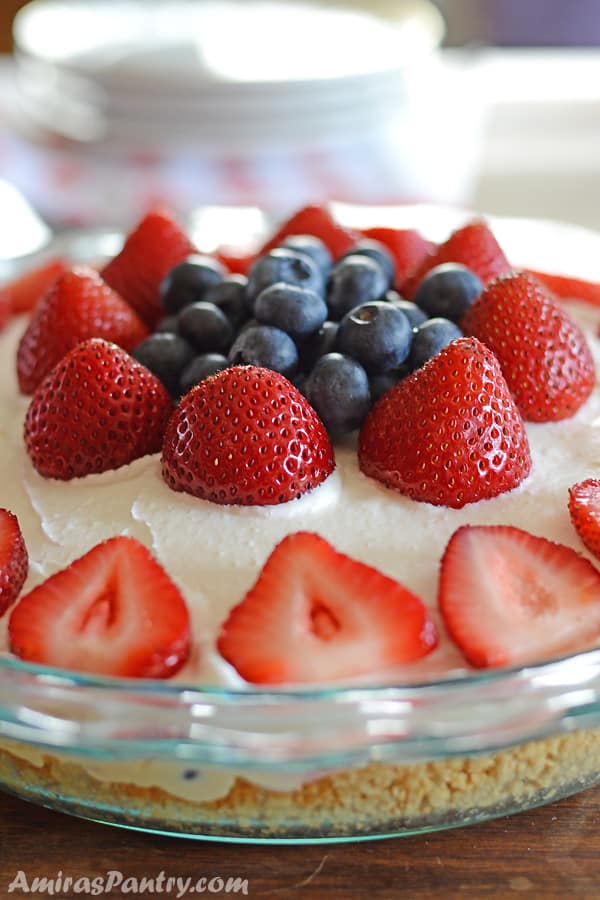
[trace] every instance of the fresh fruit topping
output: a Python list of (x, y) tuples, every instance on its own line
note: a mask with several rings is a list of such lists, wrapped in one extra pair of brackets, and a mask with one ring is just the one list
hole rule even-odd
[(460, 508), (469, 503), (496, 496), (517, 486), (529, 473), (531, 466), (529, 446), (521, 417), (510, 394), (496, 358), (483, 344), (472, 338), (461, 338), (451, 343), (427, 363), (387, 392), (373, 407), (362, 427), (359, 438), (359, 464), (364, 473), (414, 499), (438, 505)]
[(36, 309), (19, 345), (17, 356), (17, 372), (20, 390), (26, 394), (32, 393), (42, 380), (66, 353), (85, 340), (97, 337), (116, 344), (129, 352), (147, 336), (149, 330), (126, 302), (112, 290), (94, 270), (81, 266), (66, 272), (59, 277)]
[(600, 559), (600, 480), (591, 478), (574, 485), (569, 489), (569, 500), (568, 507), (572, 523), (583, 543), (591, 553)]
[(223, 265), (213, 257), (197, 254), (189, 257), (172, 268), (166, 275), (160, 285), (160, 296), (164, 310), (174, 315), (188, 305), (204, 300), (208, 291), (222, 282), (226, 276), (227, 272)]
[(255, 300), (254, 309), (255, 317), (259, 322), (276, 327), (284, 331), (297, 342), (307, 338), (321, 327), (327, 318), (327, 306), (321, 294), (307, 288), (279, 282), (263, 290)]
[(247, 320), (249, 311), (246, 300), (247, 277), (235, 274), (226, 277), (223, 281), (207, 290), (204, 296), (204, 300), (219, 307), (231, 322), (233, 327), (237, 329)]
[(325, 540), (316, 534), (299, 532), (284, 538), (272, 552), (253, 587), (230, 613), (220, 632), (217, 644), (219, 652), (247, 681), (259, 684), (314, 683), (378, 672), (418, 660), (435, 648), (437, 641), (435, 625), (422, 601), (403, 586), (375, 569), (337, 551)]
[(351, 255), (344, 258), (334, 266), (330, 277), (327, 303), (329, 310), (329, 318), (335, 321), (341, 320), (345, 315), (356, 307), (382, 298), (389, 287), (385, 273), (377, 261), (367, 256), (362, 255)]
[(160, 297), (160, 287), (165, 277), (176, 265), (197, 252), (194, 246), (172, 216), (167, 211), (154, 211), (145, 216), (132, 233), (128, 236), (120, 253), (103, 268), (102, 275), (105, 281), (133, 307), (141, 318), (151, 327), (155, 326), (165, 313)]
[(438, 602), (448, 632), (471, 664), (477, 667), (519, 666), (583, 648), (596, 642), (600, 636), (600, 576), (591, 563), (572, 549), (510, 526), (467, 526), (458, 529), (451, 538), (442, 559)]
[(484, 285), (498, 276), (511, 271), (511, 267), (495, 237), (484, 221), (474, 221), (455, 231), (427, 257), (423, 261), (416, 271), (410, 276), (401, 288), (402, 295), (409, 299), (414, 299), (416, 291), (427, 273), (439, 265), (450, 262), (459, 263), (465, 266), (478, 276)]
[(198, 353), (212, 351), (219, 352), (228, 350), (234, 338), (234, 330), (232, 324), (223, 311), (214, 304), (204, 301), (199, 301), (186, 306), (178, 313), (177, 324), (177, 330), (180, 335), (187, 340)]
[(229, 360), (225, 356), (215, 353), (206, 353), (195, 357), (185, 368), (181, 374), (179, 382), (179, 393), (183, 396), (197, 384), (206, 378), (230, 366)]
[(140, 457), (158, 451), (172, 407), (172, 400), (160, 381), (147, 369), (118, 347), (101, 339), (91, 339), (80, 344), (66, 355), (44, 379), (34, 393), (25, 418), (25, 439), (27, 451), (34, 466), (42, 476), (65, 480), (118, 468)]
[(121, 536), (103, 542), (23, 596), (12, 612), (9, 622), (9, 639), (12, 652), (30, 662), (107, 676), (147, 678), (166, 678), (174, 674), (188, 658), (190, 646), (190, 622), (188, 610), (180, 591), (147, 549), (135, 539)]
[(465, 266), (455, 263), (446, 263), (432, 269), (425, 277), (419, 286), (415, 294), (414, 301), (430, 317), (440, 317), (458, 323), (475, 300), (481, 293), (484, 287), (480, 278), (473, 272)]
[(249, 270), (256, 257), (254, 253), (249, 253), (244, 250), (228, 247), (219, 247), (214, 254), (215, 258), (231, 273), (247, 276)]
[(313, 291), (322, 297), (325, 289), (324, 276), (310, 257), (303, 253), (283, 248), (276, 248), (264, 255), (259, 256), (250, 269), (246, 289), (246, 295), (248, 303), (253, 311), (258, 295), (267, 288), (279, 283), (284, 283)]
[(556, 302), (542, 285), (526, 273), (514, 273), (492, 282), (469, 309), (461, 321), (463, 331), (476, 337), (487, 345), (498, 358), (506, 381), (525, 420), (541, 422), (559, 420), (573, 416), (590, 394), (595, 382), (595, 371), (592, 355), (582, 331), (560, 304)]
[(309, 373), (313, 368), (318, 360), (324, 355), (333, 351), (335, 343), (339, 323), (326, 320), (320, 328), (303, 341), (299, 343), (299, 349), (300, 365), (305, 373)]
[(579, 300), (595, 306), (600, 306), (600, 283), (593, 282), (566, 276), (531, 270), (526, 271), (559, 298), (567, 300)]
[(28, 555), (24, 539), (16, 516), (5, 509), (0, 509), (0, 618), (17, 598), (25, 582), (28, 572)]
[(0, 288), (0, 306), (7, 305), (9, 310), (12, 314), (19, 314), (29, 312), (34, 309), (43, 298), (59, 276), (69, 269), (67, 262), (61, 258), (54, 258), (31, 270), (25, 272), (12, 281)]
[(279, 328), (258, 324), (250, 324), (241, 330), (230, 349), (228, 358), (232, 366), (247, 365), (270, 369), (288, 377), (294, 374), (298, 366), (298, 351), (296, 345), (290, 336)]
[(324, 355), (317, 361), (305, 382), (304, 393), (332, 436), (341, 436), (360, 427), (371, 406), (371, 397), (368, 376), (363, 367), (354, 359), (343, 354), (332, 352)]
[(333, 263), (332, 253), (321, 239), (312, 235), (295, 234), (285, 238), (282, 242), (281, 247), (296, 252), (305, 254), (309, 256), (326, 279), (332, 267)]
[(260, 253), (263, 254), (274, 248), (282, 245), (285, 239), (293, 235), (309, 235), (319, 238), (326, 246), (335, 261), (348, 250), (359, 240), (359, 235), (354, 231), (344, 227), (338, 223), (324, 206), (310, 205), (303, 208), (282, 224), (276, 232), (261, 249)]
[(156, 332), (147, 338), (134, 349), (133, 356), (138, 362), (156, 376), (173, 397), (178, 398), (180, 394), (180, 381), (184, 371), (194, 358), (195, 352), (191, 344), (178, 334), (170, 332)]
[(397, 368), (381, 374), (371, 376), (369, 379), (369, 387), (372, 403), (376, 402), (381, 396), (393, 387), (410, 373), (409, 368), (405, 363)]
[(323, 424), (300, 392), (284, 377), (267, 369), (251, 366), (229, 368), (202, 381), (183, 398), (170, 420), (164, 439), (162, 463), (163, 478), (173, 490), (187, 492), (197, 497), (221, 504), (272, 505), (295, 499), (324, 481), (334, 468), (333, 450)]
[(394, 290), (388, 290), (384, 296), (384, 299), (403, 312), (408, 319), (410, 324), (413, 329), (417, 328), (428, 319), (428, 315), (418, 306), (414, 302), (405, 300)]
[(365, 256), (375, 261), (380, 267), (386, 276), (388, 289), (392, 287), (395, 281), (396, 272), (394, 259), (386, 246), (382, 243), (376, 240), (368, 238), (363, 238), (356, 243), (349, 251), (342, 256), (340, 261), (350, 256)]
[(363, 230), (363, 236), (377, 241), (386, 246), (392, 255), (395, 267), (395, 286), (399, 288), (418, 268), (427, 256), (434, 251), (435, 245), (423, 237), (418, 231), (411, 229), (398, 229), (386, 227), (375, 227)]
[(432, 318), (425, 321), (414, 330), (408, 361), (408, 365), (411, 370), (417, 369), (431, 359), (445, 347), (453, 341), (463, 336), (463, 332), (455, 323), (444, 318)]
[(350, 356), (362, 365), (368, 374), (379, 374), (398, 367), (407, 359), (410, 350), (413, 333), (409, 320), (397, 306), (385, 301), (373, 301), (355, 308), (345, 315), (339, 325), (336, 340), (336, 349), (341, 353)]

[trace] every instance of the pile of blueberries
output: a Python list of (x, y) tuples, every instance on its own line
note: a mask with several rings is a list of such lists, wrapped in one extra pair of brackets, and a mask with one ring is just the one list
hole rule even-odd
[(484, 287), (478, 277), (466, 267), (451, 262), (433, 269), (420, 284), (414, 302), (405, 301), (393, 288), (396, 267), (388, 250), (380, 242), (364, 239), (334, 264), (328, 248), (316, 237), (300, 235), (287, 238), (281, 246), (257, 258), (247, 276), (229, 274), (215, 258), (197, 255), (189, 258), (170, 271), (160, 289), (166, 316), (155, 332), (136, 348), (133, 355), (163, 382), (176, 399), (208, 376), (233, 365), (259, 365), (282, 373), (300, 389), (320, 416), (332, 436), (338, 436), (358, 428), (374, 402), (393, 385), (419, 367), (462, 334), (457, 323)]

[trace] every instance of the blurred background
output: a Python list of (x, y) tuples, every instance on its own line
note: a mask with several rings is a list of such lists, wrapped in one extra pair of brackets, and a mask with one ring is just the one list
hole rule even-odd
[(547, 217), (600, 227), (600, 0), (297, 0), (37, 0), (15, 17), (24, 2), (0, 0), (0, 175), (17, 186), (51, 223), (132, 223), (150, 204), (165, 201), (183, 213), (200, 204), (259, 205), (282, 216), (305, 202), (333, 200), (364, 203), (428, 202), (469, 207), (490, 213)]

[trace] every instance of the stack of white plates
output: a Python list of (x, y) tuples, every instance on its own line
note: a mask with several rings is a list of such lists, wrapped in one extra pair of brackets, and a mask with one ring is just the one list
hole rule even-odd
[(372, 133), (407, 105), (414, 80), (425, 79), (443, 31), (441, 19), (429, 0), (397, 0), (393, 23), (371, 15), (307, 3), (239, 0), (35, 0), (18, 15), (14, 31), (22, 102), (26, 115), (38, 128), (74, 141), (138, 149), (156, 145), (170, 147), (194, 144), (216, 150), (281, 145), (307, 145)]

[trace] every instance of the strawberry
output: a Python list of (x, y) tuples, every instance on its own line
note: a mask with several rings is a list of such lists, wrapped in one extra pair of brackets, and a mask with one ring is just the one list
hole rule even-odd
[(28, 394), (32, 393), (45, 376), (67, 352), (88, 338), (98, 337), (114, 343), (128, 351), (132, 351), (148, 334), (148, 329), (133, 310), (102, 279), (93, 269), (81, 266), (66, 272), (57, 279), (37, 308), (20, 342), (17, 357), (17, 373), (21, 392)]
[(572, 523), (583, 543), (591, 553), (600, 559), (600, 480), (591, 478), (576, 484), (569, 488), (569, 500), (568, 507)]
[(15, 279), (0, 288), (0, 305), (6, 301), (12, 314), (18, 314), (29, 312), (34, 309), (43, 298), (59, 276), (68, 270), (68, 263), (63, 258), (53, 258), (32, 270), (26, 271)]
[(10, 650), (21, 658), (30, 662), (110, 676), (149, 678), (167, 678), (176, 672), (188, 658), (190, 646), (190, 619), (186, 604), (178, 588), (146, 548), (134, 538), (119, 536), (104, 541), (22, 597), (10, 616), (9, 625)]
[(336, 551), (326, 540), (315, 534), (302, 532), (287, 536), (274, 549), (254, 585), (229, 615), (218, 636), (217, 647), (222, 656), (248, 681), (261, 684), (312, 683), (382, 671), (394, 666), (415, 661), (429, 653), (437, 644), (436, 629), (429, 612), (420, 599), (403, 586), (375, 569)]
[(5, 509), (0, 509), (0, 618), (17, 598), (27, 577), (28, 569), (28, 555), (24, 540), (16, 516)]
[(165, 428), (172, 409), (172, 401), (167, 391), (157, 378), (120, 348), (101, 339), (89, 339), (70, 351), (43, 380), (34, 393), (25, 417), (25, 439), (27, 451), (35, 468), (42, 476), (66, 480), (116, 468), (160, 449)]
[(270, 239), (263, 246), (258, 255), (262, 255), (272, 249), (279, 246), (287, 236), (303, 234), (318, 237), (326, 244), (335, 260), (351, 249), (361, 237), (358, 233), (337, 223), (325, 206), (317, 205), (309, 205), (296, 212), (292, 217), (285, 221)]
[(395, 282), (395, 287), (399, 290), (410, 276), (435, 249), (435, 245), (423, 237), (418, 231), (411, 229), (398, 229), (386, 227), (376, 227), (362, 230), (362, 234), (369, 239), (376, 240), (385, 245), (391, 253), (394, 260), (396, 269)]
[(181, 400), (168, 425), (163, 444), (162, 471), (164, 480), (174, 490), (187, 492), (197, 497), (221, 504), (254, 505), (273, 505), (297, 498), (318, 485), (334, 470), (334, 458), (330, 439), (319, 417), (300, 392), (283, 376), (271, 370), (254, 366), (227, 368), (200, 382)]
[(168, 211), (158, 210), (148, 213), (127, 238), (121, 252), (105, 266), (101, 273), (105, 281), (130, 304), (149, 327), (153, 328), (165, 314), (159, 295), (160, 286), (164, 278), (172, 268), (198, 251)]
[(590, 394), (595, 383), (595, 370), (592, 356), (583, 333), (564, 308), (534, 279), (526, 273), (513, 273), (491, 282), (467, 311), (459, 323), (464, 333), (473, 335), (486, 344), (498, 358), (506, 381), (525, 420), (541, 422), (555, 421), (573, 416)]
[(583, 301), (595, 306), (600, 306), (600, 283), (559, 275), (532, 270), (526, 270), (530, 275), (543, 284), (545, 288), (561, 299)]
[(0, 331), (2, 331), (6, 325), (10, 317), (11, 313), (11, 308), (9, 300), (7, 296), (0, 292)]
[(512, 490), (528, 475), (531, 465), (530, 450), (521, 417), (511, 397), (497, 361), (491, 352), (478, 341), (471, 338), (461, 338), (451, 343), (422, 367), (393, 387), (377, 401), (365, 419), (359, 435), (359, 464), (364, 473), (416, 500), (456, 508)]
[(402, 286), (401, 293), (406, 298), (412, 300), (421, 281), (430, 270), (443, 263), (452, 262), (463, 264), (477, 274), (484, 284), (496, 277), (511, 271), (511, 267), (495, 237), (485, 222), (476, 220), (453, 232), (448, 239), (427, 256)]
[(511, 526), (466, 526), (458, 529), (450, 539), (441, 563), (438, 602), (448, 632), (471, 664), (478, 667), (518, 666), (577, 650), (597, 642), (600, 637), (600, 575), (589, 561), (572, 549)]

